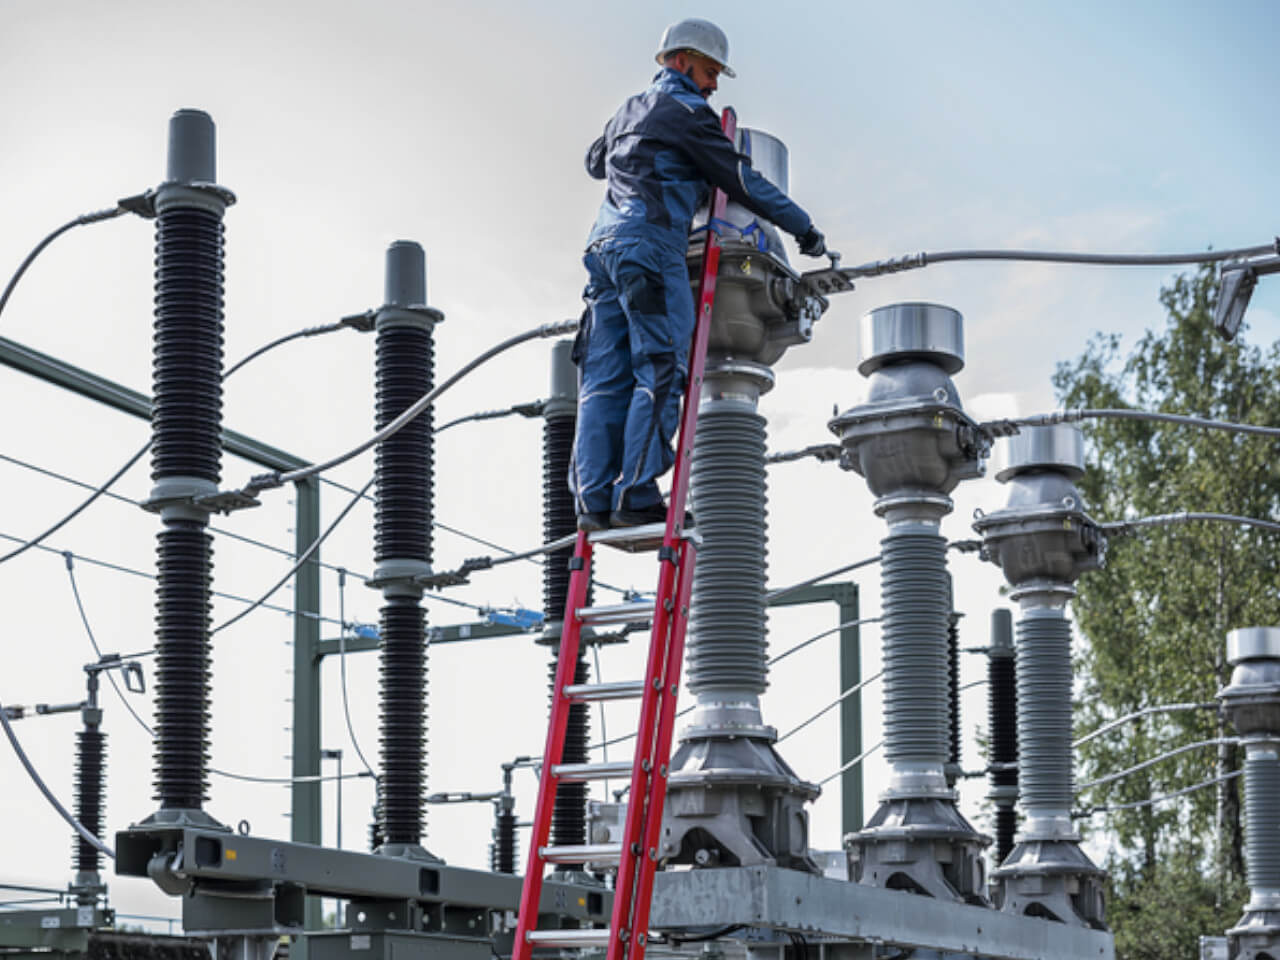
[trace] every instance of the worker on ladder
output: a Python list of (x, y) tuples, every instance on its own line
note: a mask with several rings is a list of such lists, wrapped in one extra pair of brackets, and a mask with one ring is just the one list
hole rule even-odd
[(587, 305), (574, 354), (581, 373), (577, 429), (569, 482), (574, 492), (579, 529), (590, 531), (664, 521), (667, 513), (656, 480), (673, 465), (672, 437), (678, 424), (695, 313), (686, 261), (691, 218), (708, 197), (708, 183), (725, 191), (729, 198), (797, 237), (801, 253), (819, 258), (825, 251), (824, 238), (807, 213), (761, 175), (722, 133), (719, 120), (707, 103), (721, 75), (730, 77), (727, 35), (709, 20), (687, 19), (667, 27), (655, 58), (662, 67), (646, 90), (626, 100), (587, 152), (586, 167), (592, 178), (607, 180), (607, 190), (583, 258), (589, 276), (584, 296)]

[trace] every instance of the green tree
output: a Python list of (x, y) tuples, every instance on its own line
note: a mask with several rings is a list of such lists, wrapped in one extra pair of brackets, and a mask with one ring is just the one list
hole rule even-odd
[[(1274, 535), (1234, 526), (1194, 523), (1144, 531), (1140, 536), (1111, 540), (1105, 569), (1082, 577), (1073, 613), (1085, 641), (1076, 659), (1080, 698), (1075, 715), (1078, 737), (1117, 717), (1152, 705), (1211, 701), (1230, 676), (1224, 658), (1225, 633), (1235, 627), (1280, 624), (1280, 543)], [(1108, 830), (1119, 843), (1108, 864), (1112, 872), (1111, 920), (1120, 957), (1194, 956), (1196, 936), (1221, 932), (1239, 919), (1244, 891), (1239, 793), (1234, 780), (1156, 805), (1109, 811), (1085, 824)], [(1218, 286), (1213, 268), (1207, 265), (1162, 289), (1160, 299), (1168, 314), (1164, 331), (1146, 333), (1122, 361), (1118, 336), (1096, 336), (1078, 359), (1059, 365), (1053, 381), (1062, 404), (1072, 408), (1132, 408), (1280, 426), (1280, 349), (1221, 342), (1211, 327)], [(1273, 518), (1280, 502), (1280, 444), (1262, 438), (1137, 421), (1086, 421), (1087, 475), (1079, 486), (1097, 520), (1118, 520), (1190, 510)], [(1117, 772), (1179, 745), (1233, 735), (1215, 709), (1152, 715), (1082, 746), (1078, 759), (1079, 783)], [(1196, 749), (1082, 794), (1079, 805), (1116, 807), (1168, 793), (1227, 774), (1240, 765), (1236, 749), (1228, 746)], [(1184, 897), (1186, 909), (1162, 909)]]

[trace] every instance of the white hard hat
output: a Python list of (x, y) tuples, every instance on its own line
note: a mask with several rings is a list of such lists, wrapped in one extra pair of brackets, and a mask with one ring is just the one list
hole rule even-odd
[(720, 65), (725, 76), (733, 78), (737, 75), (728, 65), (728, 41), (726, 35), (719, 27), (707, 20), (690, 18), (668, 26), (664, 32), (660, 42), (660, 48), (655, 57), (660, 65), (669, 54), (682, 50), (691, 50), (709, 58)]

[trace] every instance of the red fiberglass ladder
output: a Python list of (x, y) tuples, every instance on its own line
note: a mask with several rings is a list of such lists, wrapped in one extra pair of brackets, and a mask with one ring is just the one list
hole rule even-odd
[[(571, 570), (552, 705), (512, 960), (530, 960), (535, 947), (607, 948), (607, 960), (641, 960), (644, 956), (659, 840), (696, 553), (696, 535), (683, 530), (696, 427), (699, 394), (703, 378), (720, 251), (715, 231), (707, 228), (701, 278), (696, 303), (697, 313), (666, 524), (578, 534)], [(622, 843), (547, 847), (557, 784), (625, 776), (632, 775)], [(536, 929), (546, 864), (618, 862), (610, 929)], [(578, 764), (561, 764), (570, 705), (636, 697), (642, 701), (633, 761)], [(652, 631), (645, 675), (643, 680), (594, 685), (573, 683), (582, 626), (641, 621), (650, 615)], [(658, 547), (659, 571), (656, 600), (609, 607), (584, 607), (590, 581), (593, 548), (600, 543), (635, 549), (641, 545)], [(727, 196), (717, 188), (711, 196), (709, 225), (723, 217)], [(721, 128), (732, 141), (737, 128), (733, 108), (724, 109)]]

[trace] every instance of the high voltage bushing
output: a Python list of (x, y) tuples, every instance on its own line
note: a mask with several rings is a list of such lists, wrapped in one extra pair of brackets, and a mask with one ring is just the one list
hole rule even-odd
[(954, 609), (954, 586), (952, 578), (947, 576), (949, 610), (947, 624), (948, 694), (948, 753), (944, 771), (949, 788), (953, 788), (963, 772), (961, 742), (959, 621), (964, 615)]
[(997, 867), (1012, 853), (1017, 822), (1016, 803), (1018, 798), (1017, 745), (1017, 702), (1015, 656), (1011, 611), (1001, 608), (992, 611), (990, 644), (988, 648), (988, 727), (990, 768), (988, 797), (994, 805), (995, 837), (994, 860)]
[[(670, 861), (701, 866), (771, 864), (818, 872), (808, 855), (808, 816), (804, 804), (818, 796), (819, 788), (800, 779), (775, 750), (776, 730), (763, 722), (759, 700), (767, 685), (765, 618), (765, 421), (757, 411), (759, 396), (773, 386), (771, 367), (790, 345), (807, 342), (827, 302), (803, 294), (773, 226), (731, 203), (718, 227), (722, 248), (691, 475), (691, 504), (702, 540), (695, 569), (687, 661), (687, 684), (697, 703), (671, 762), (661, 855)], [(751, 155), (756, 169), (785, 191), (787, 184), (787, 149), (779, 140), (744, 127), (738, 134), (739, 149)], [(689, 256), (695, 275), (701, 264), (702, 246), (694, 243)]]
[(492, 830), (492, 842), (490, 850), (490, 859), (491, 871), (512, 874), (516, 873), (518, 849), (517, 824), (514, 808), (515, 800), (511, 790), (513, 777), (514, 763), (503, 763), (503, 789), (500, 795), (494, 799), (495, 824)]
[(972, 527), (983, 537), (982, 557), (1000, 565), (1022, 610), (1016, 626), (1016, 663), (1018, 784), (1024, 821), (1012, 852), (993, 873), (993, 900), (1005, 912), (1042, 916), (1065, 923), (1105, 929), (1103, 890), (1105, 875), (1081, 849), (1069, 814), (1073, 798), (1071, 626), (1064, 611), (1080, 574), (1101, 566), (1106, 543), (1096, 523), (1089, 517), (1075, 483), (1084, 473), (1083, 437), (1075, 425), (1025, 428), (1005, 442), (1005, 462), (996, 477), (1010, 487), (1007, 507), (989, 514), (978, 513)]
[[(575, 533), (576, 513), (568, 481), (576, 424), (577, 392), (577, 369), (572, 360), (572, 341), (565, 340), (552, 344), (550, 394), (543, 411), (543, 543), (547, 543)], [(544, 625), (539, 641), (553, 648), (549, 664), (550, 694), (553, 698), (558, 664), (558, 647), (563, 625), (570, 574), (569, 565), (574, 549), (572, 545), (548, 553), (543, 567)], [(557, 787), (553, 810), (550, 844), (554, 846), (585, 845), (587, 784), (562, 782)], [(563, 763), (586, 763), (589, 758), (589, 704), (573, 704), (569, 709), (562, 758)], [(585, 642), (580, 644), (573, 682), (578, 685), (590, 681)], [(582, 864), (565, 864), (562, 870), (581, 870)]]
[(1258, 960), (1280, 956), (1280, 627), (1234, 629), (1227, 636), (1227, 661), (1233, 668), (1230, 684), (1218, 693), (1228, 716), (1242, 737), (1245, 750), (1244, 774), (1245, 860), (1251, 895), (1240, 922), (1228, 932), (1229, 955), (1236, 960)]
[(885, 696), (885, 751), (891, 774), (879, 807), (862, 831), (845, 837), (852, 878), (863, 884), (900, 889), (958, 902), (985, 904), (982, 849), (991, 842), (963, 818), (947, 780), (949, 707), (948, 668), (949, 586), (945, 540), (939, 533), (940, 520), (953, 509), (949, 494), (961, 480), (980, 476), (987, 445), (975, 422), (965, 414), (950, 376), (964, 366), (962, 316), (952, 308), (927, 303), (902, 303), (876, 309), (862, 318), (860, 372), (868, 378), (866, 400), (829, 422), (843, 445), (841, 465), (862, 475), (876, 498), (875, 509), (888, 523), (888, 534), (881, 544), (881, 614)]
[[(92, 836), (102, 836), (105, 790), (106, 735), (101, 731), (102, 712), (97, 703), (98, 678), (96, 673), (89, 672), (89, 697), (80, 710), (83, 726), (76, 739), (76, 764), (74, 801), (77, 819)], [(76, 873), (73, 888), (82, 907), (96, 904), (98, 895), (105, 891), (100, 874), (101, 856), (99, 850), (76, 832), (73, 837), (73, 860)]]
[(158, 536), (155, 793), (162, 808), (145, 822), (217, 824), (201, 810), (207, 795), (210, 715), (210, 655), (211, 539), (206, 531), (212, 499), (220, 479), (223, 318), (223, 213), (235, 197), (216, 184), (215, 127), (209, 115), (199, 110), (179, 110), (170, 120), (166, 179), (155, 192), (156, 233), (152, 432), (152, 491), (144, 507), (160, 514), (163, 526)]
[[(376, 473), (377, 489), (375, 571), (368, 584), (383, 593), (380, 636), (381, 756), (378, 809), (381, 854), (437, 860), (422, 847), (426, 752), (426, 641), (421, 578), (431, 575), (433, 480), (432, 409), (428, 409), (378, 446)], [(380, 430), (433, 388), (433, 331), (443, 313), (427, 306), (425, 257), (421, 246), (411, 241), (395, 241), (386, 251), (385, 304), (376, 311), (376, 427)]]

